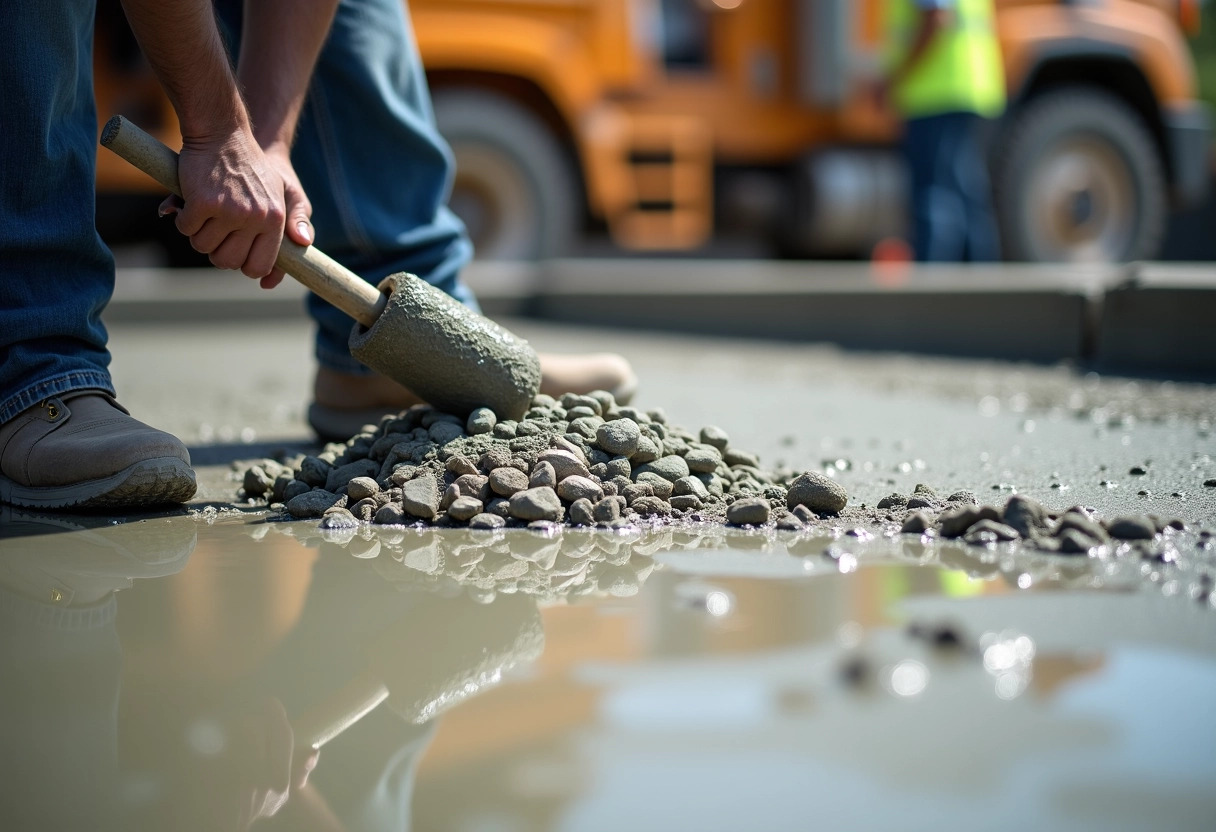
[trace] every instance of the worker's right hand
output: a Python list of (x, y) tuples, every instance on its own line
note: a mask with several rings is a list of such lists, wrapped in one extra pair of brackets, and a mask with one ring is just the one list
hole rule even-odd
[(247, 129), (238, 129), (216, 137), (185, 138), (177, 167), (183, 200), (171, 198), (162, 203), (161, 214), (176, 213), (176, 227), (189, 238), (195, 250), (208, 254), (213, 266), (224, 269), (239, 269), (250, 278), (264, 278), (272, 272), (282, 238), (287, 214), (282, 176), (270, 163)]
[[(312, 206), (298, 178), (290, 159), (290, 148), (275, 145), (265, 149), (266, 159), (280, 176), (283, 184), (286, 210), (285, 234), (292, 241), (303, 246), (311, 245), (314, 239), (314, 231), (311, 221)], [(271, 289), (278, 285), (286, 275), (281, 269), (275, 268), (267, 275), (261, 278), (260, 284), (263, 289)]]

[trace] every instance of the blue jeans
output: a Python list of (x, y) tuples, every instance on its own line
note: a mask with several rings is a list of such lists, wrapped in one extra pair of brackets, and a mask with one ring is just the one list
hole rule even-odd
[(991, 191), (985, 158), (983, 135), (988, 120), (974, 113), (954, 112), (935, 116), (907, 119), (902, 147), (909, 166), (913, 247), (917, 260), (923, 262), (992, 262), (1000, 259), (999, 237), (992, 209)]
[[(77, 389), (98, 388), (112, 393), (106, 332), (100, 317), (114, 287), (113, 259), (95, 231), (93, 190), (96, 144), (96, 118), (92, 95), (93, 0), (26, 0), (8, 5), (0, 32), (0, 111), (6, 114), (0, 161), (0, 424), (50, 396)], [(373, 283), (398, 270), (415, 273), (472, 307), (472, 294), (459, 280), (459, 271), (471, 256), (471, 245), (459, 220), (444, 207), (453, 170), (451, 152), (435, 130), (429, 95), (409, 24), (400, 0), (343, 0), (319, 60), (300, 123), (292, 160), (313, 205), (317, 246)], [(313, 296), (307, 306), (317, 325), (316, 356), (322, 366), (353, 373), (371, 373), (349, 355), (346, 345), (352, 322), (345, 314)]]

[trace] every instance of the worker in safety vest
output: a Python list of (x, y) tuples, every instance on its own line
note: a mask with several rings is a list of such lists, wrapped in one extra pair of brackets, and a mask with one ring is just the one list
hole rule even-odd
[(909, 166), (913, 249), (918, 261), (994, 261), (1000, 258), (999, 239), (993, 215), (984, 141), (988, 122), (1002, 113), (1006, 102), (1005, 82), (999, 43), (996, 34), (993, 0), (887, 0), (888, 45), (886, 75), (875, 91), (881, 106), (892, 106), (905, 120), (903, 150)]

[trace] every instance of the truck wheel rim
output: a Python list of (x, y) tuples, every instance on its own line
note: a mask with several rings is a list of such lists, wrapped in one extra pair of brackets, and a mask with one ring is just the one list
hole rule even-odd
[(534, 192), (526, 177), (512, 161), (500, 152), (470, 144), (452, 144), (457, 161), (455, 178), (449, 206), (464, 222), (479, 259), (533, 260), (538, 254), (538, 224), (542, 221)]
[(1046, 151), (1032, 176), (1027, 207), (1039, 259), (1053, 261), (1107, 262), (1120, 259), (1135, 230), (1135, 186), (1131, 172), (1118, 149), (1095, 137), (1079, 136), (1062, 140)]

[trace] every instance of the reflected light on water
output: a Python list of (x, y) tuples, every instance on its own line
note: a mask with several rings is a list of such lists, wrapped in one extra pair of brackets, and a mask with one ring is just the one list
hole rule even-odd
[(981, 641), (983, 648), (983, 664), (986, 671), (995, 677), (995, 693), (1001, 700), (1011, 700), (1019, 696), (1027, 689), (1032, 675), (1034, 658), (1037, 652), (1035, 642), (1028, 636), (1007, 631), (1000, 634), (987, 633)]
[(223, 727), (214, 719), (201, 718), (194, 721), (188, 726), (186, 733), (187, 742), (191, 749), (203, 756), (216, 756), (223, 752), (227, 745), (227, 736)]
[(892, 692), (899, 696), (910, 697), (920, 694), (926, 688), (929, 677), (928, 668), (923, 664), (914, 660), (905, 660), (898, 663), (891, 672), (890, 685)]
[(715, 590), (708, 593), (705, 600), (706, 611), (711, 615), (717, 617), (721, 617), (726, 615), (730, 612), (733, 605), (731, 597), (729, 593), (719, 590)]

